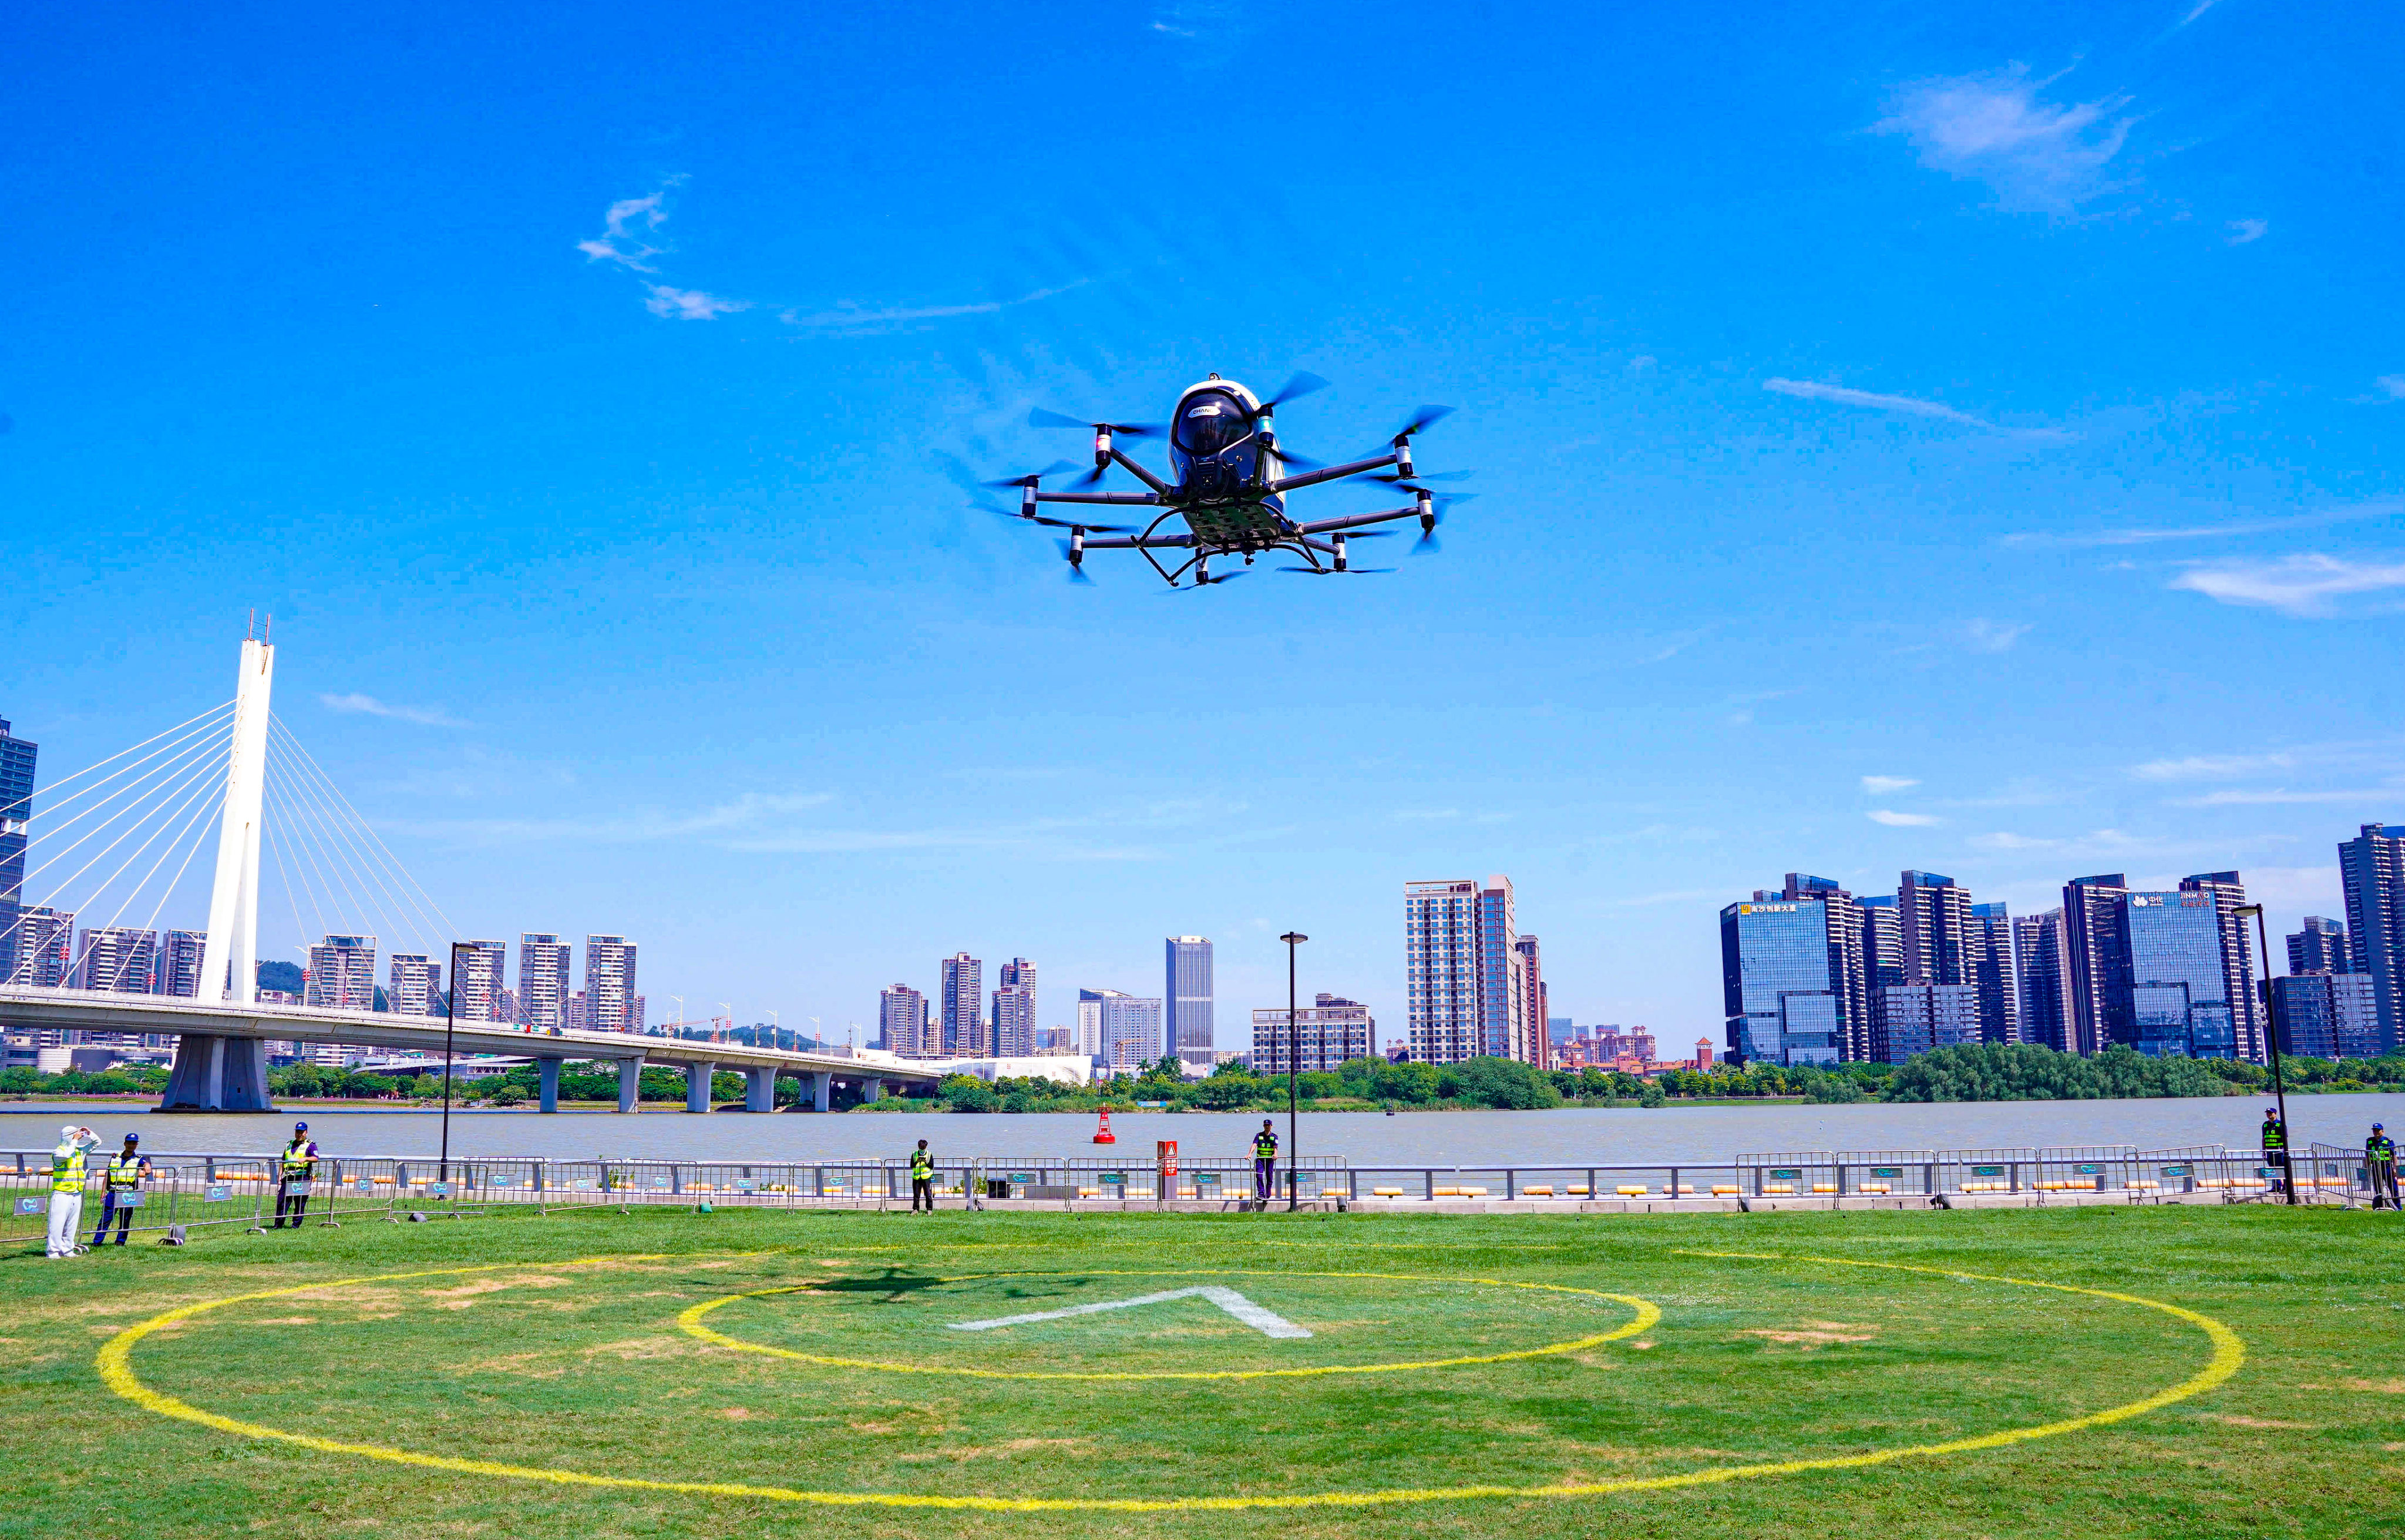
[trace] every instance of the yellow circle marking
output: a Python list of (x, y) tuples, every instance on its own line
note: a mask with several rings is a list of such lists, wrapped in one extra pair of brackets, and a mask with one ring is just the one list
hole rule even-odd
[(960, 1376), (990, 1379), (1111, 1381), (1142, 1380), (1232, 1380), (1395, 1372), (1501, 1363), (1579, 1351), (1648, 1331), (1661, 1320), (1659, 1307), (1641, 1298), (1561, 1285), (1485, 1279), (1466, 1279), (1358, 1272), (1304, 1272), (1239, 1269), (1138, 1270), (1068, 1269), (1061, 1270), (1018, 1270), (944, 1277), (935, 1282), (953, 1283), (1018, 1277), (1278, 1277), (1471, 1284), (1582, 1295), (1630, 1306), (1634, 1319), (1611, 1331), (1526, 1349), (1422, 1361), (1253, 1370), (1063, 1372), (1007, 1371), (857, 1359), (809, 1353), (751, 1342), (724, 1334), (703, 1323), (705, 1315), (742, 1300), (817, 1292), (812, 1284), (782, 1286), (730, 1294), (692, 1306), (676, 1318), (682, 1330), (714, 1346), (812, 1363), (900, 1373)]
[[(2246, 1356), (2243, 1339), (2220, 1321), (2178, 1306), (2127, 1293), (1952, 1269), (1808, 1255), (1698, 1251), (1686, 1254), (1734, 1260), (1793, 1261), (1915, 1273), (1957, 1280), (2004, 1284), (2100, 1298), (2161, 1311), (2201, 1328), (2214, 1347), (2205, 1367), (2188, 1378), (2147, 1397), (2085, 1416), (1951, 1440), (1845, 1456), (1747, 1464), (1605, 1482), (1527, 1486), (1487, 1485), (1245, 1496), (1145, 1499), (1042, 1498), (815, 1491), (743, 1483), (653, 1479), (520, 1465), (334, 1440), (227, 1418), (148, 1388), (130, 1368), (131, 1349), (153, 1332), (227, 1306), (355, 1284), (509, 1270), (539, 1264), (508, 1264), (364, 1277), (234, 1295), (172, 1309), (120, 1332), (101, 1348), (95, 1365), (109, 1390), (148, 1410), (233, 1434), (411, 1466), (584, 1488), (645, 1491), (852, 1507), (932, 1508), (1018, 1513), (1074, 1511), (1146, 1512), (1362, 1507), (1490, 1498), (1567, 1498), (1689, 1488), (1750, 1478), (1873, 1466), (1915, 1457), (1974, 1452), (2115, 1423), (2141, 1416), (2220, 1385), (2237, 1373)], [(650, 1255), (585, 1258), (564, 1265), (682, 1259)]]

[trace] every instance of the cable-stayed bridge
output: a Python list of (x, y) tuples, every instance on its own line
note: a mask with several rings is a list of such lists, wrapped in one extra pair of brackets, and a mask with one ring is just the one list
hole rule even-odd
[[(471, 1000), (454, 966), (449, 1000), (478, 1019), (417, 1013), (388, 995), (389, 1010), (369, 1010), (374, 980), (349, 980), (308, 1004), (260, 1001), (257, 985), (262, 857), (278, 879), (296, 937), (374, 936), (416, 948), (397, 953), (418, 963), (457, 956), (467, 940), (270, 707), (275, 649), (263, 640), (245, 640), (234, 699), (55, 784), (25, 820), (27, 870), (14, 904), (0, 908), (0, 1022), (10, 1026), (176, 1037), (164, 1110), (267, 1110), (267, 1042), (327, 1042), (441, 1053), (449, 1030), (455, 1053), (531, 1056), (541, 1067), (541, 1110), (556, 1111), (559, 1067), (570, 1060), (615, 1062), (621, 1111), (635, 1110), (640, 1072), (647, 1062), (685, 1071), (688, 1111), (709, 1111), (711, 1074), (721, 1069), (744, 1073), (748, 1110), (773, 1111), (776, 1077), (802, 1077), (806, 1103), (825, 1110), (840, 1083), (873, 1100), (896, 1082), (933, 1082), (940, 1069), (901, 1061), (490, 1019), (499, 976)], [(158, 930), (186, 883), (215, 834), (205, 931)], [(44, 905), (21, 901), (35, 890), (51, 896)], [(609, 1002), (621, 1021), (629, 1001)]]

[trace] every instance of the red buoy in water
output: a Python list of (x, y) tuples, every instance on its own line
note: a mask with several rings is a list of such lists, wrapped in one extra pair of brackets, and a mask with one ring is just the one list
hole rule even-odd
[(1110, 1126), (1110, 1109), (1105, 1106), (1100, 1112), (1100, 1124), (1090, 1142), (1099, 1145), (1115, 1144), (1116, 1140)]

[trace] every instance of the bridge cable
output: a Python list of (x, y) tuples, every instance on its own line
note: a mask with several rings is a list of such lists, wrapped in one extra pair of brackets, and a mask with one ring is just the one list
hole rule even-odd
[[(432, 897), (390, 850), (322, 769), (288, 728), (283, 728), (287, 742), (316, 774), (337, 799), (347, 809), (407, 885), (425, 900), (419, 911), (429, 910), (441, 926), (432, 933), (437, 937), (458, 938), (462, 933), (446, 916)], [(282, 728), (282, 724), (271, 717), (272, 725)]]
[[(210, 810), (203, 798), (208, 787), (205, 779), (196, 784), (182, 804), (166, 815), (168, 823), (190, 811), (181, 827), (177, 828), (109, 919), (106, 929), (115, 930), (126, 909), (138, 899), (169, 856), (173, 855), (193, 827)], [(173, 892), (176, 882), (171, 881), (154, 906), (151, 916), (152, 925), (142, 928), (151, 934), (156, 962), (156, 917)], [(133, 960), (130, 953), (121, 957), (115, 975), (105, 988), (105, 992), (118, 993), (126, 968)], [(87, 947), (80, 966), (88, 967), (91, 949)], [(189, 854), (183, 866), (179, 866), (176, 881), (179, 881), (190, 859)], [(145, 842), (144, 849), (158, 837), (156, 832)], [(88, 982), (83, 986), (89, 989), (101, 988)], [(195, 853), (199, 847), (198, 841), (191, 847)], [(139, 850), (133, 859), (139, 859)]]
[(374, 886), (368, 889), (372, 904), (378, 887), (393, 901), (394, 911), (387, 914), (381, 904), (374, 904), (383, 924), (389, 924), (396, 941), (415, 938), (422, 948), (429, 934), (409, 919), (403, 900), (394, 893), (370, 849), (351, 831), (350, 826), (337, 819), (324, 794), (341, 795), (320, 770), (314, 782), (295, 759), (307, 760), (307, 755), (288, 728), (282, 728), (286, 762), (296, 783), (308, 792), (330, 824), (329, 835), (339, 835), (343, 842), (338, 848), (366, 888), (373, 878)]
[[(184, 733), (184, 739), (177, 739), (178, 743), (189, 738), (206, 733), (213, 727), (225, 727), (227, 722), (206, 723), (204, 719), (220, 716), (231, 712), (236, 702), (229, 700), (183, 723), (165, 730), (96, 764), (71, 772), (45, 788), (44, 795), (52, 799), (49, 811), (53, 812), (99, 786), (118, 778), (113, 775), (61, 797), (60, 792), (81, 777), (88, 775), (171, 734)], [(136, 764), (156, 757), (156, 753)], [(127, 771), (117, 772), (120, 776)]]
[[(322, 819), (316, 832), (345, 870), (359, 879), (364, 897), (353, 893), (352, 899), (363, 916), (373, 910), (379, 931), (391, 937), (397, 948), (417, 937), (422, 946), (424, 934), (397, 905), (389, 911), (377, 895), (381, 887), (389, 897), (389, 889), (369, 854), (326, 802), (322, 791), (299, 767), (294, 756), (297, 744), (287, 730), (281, 746), (291, 783), (307, 795)], [(347, 881), (344, 883), (346, 894), (352, 893)]]
[[(283, 851), (278, 841), (281, 821), (281, 816), (271, 811), (262, 820), (264, 837), (263, 841), (284, 883), (292, 915), (296, 939), (304, 938), (308, 933), (301, 919), (298, 903), (299, 893), (286, 866)], [(324, 934), (320, 916), (320, 934)]]
[[(156, 791), (162, 804), (182, 794), (188, 786), (205, 784), (210, 774), (222, 766), (230, 742), (215, 754), (204, 751), (177, 765), (158, 786), (144, 794), (145, 801)], [(83, 876), (140, 827), (148, 813), (145, 811), (120, 834), (95, 853), (73, 873), (54, 883), (50, 890), (54, 897), (69, 893)], [(0, 933), (0, 940), (15, 933), (31, 917), (31, 907), (65, 908), (70, 913), (94, 903), (139, 855), (138, 849), (93, 888), (91, 897), (70, 907), (54, 902), (47, 906), (25, 906), (13, 923)], [(128, 806), (27, 874), (28, 882), (91, 838), (143, 809), (139, 802)], [(11, 972), (10, 982), (31, 967), (31, 957)]]
[[(329, 904), (335, 904), (335, 888), (341, 887), (344, 902), (336, 905), (339, 917), (349, 923), (368, 920), (368, 906), (361, 903), (332, 856), (331, 838), (316, 820), (315, 811), (296, 798), (293, 779), (288, 776), (285, 787), (287, 812), (293, 816), (295, 830), (302, 837), (299, 848), (326, 893)], [(370, 927), (365, 924), (357, 924), (356, 930), (362, 933)]]
[(204, 738), (198, 742), (177, 749), (166, 763), (144, 771), (137, 779), (56, 826), (44, 822), (38, 830), (28, 831), (48, 841), (53, 841), (77, 823), (130, 793), (135, 794), (133, 800), (58, 851), (26, 874), (27, 881), (39, 875), (97, 834), (108, 828), (137, 807), (162, 784), (176, 778), (194, 762), (196, 756), (208, 755), (219, 746)]

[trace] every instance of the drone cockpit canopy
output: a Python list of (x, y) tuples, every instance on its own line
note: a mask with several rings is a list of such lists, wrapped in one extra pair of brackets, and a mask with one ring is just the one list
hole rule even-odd
[(1177, 447), (1193, 456), (1215, 456), (1253, 433), (1252, 415), (1232, 392), (1217, 389), (1193, 391), (1181, 402), (1174, 436)]

